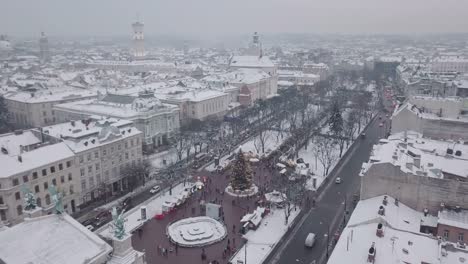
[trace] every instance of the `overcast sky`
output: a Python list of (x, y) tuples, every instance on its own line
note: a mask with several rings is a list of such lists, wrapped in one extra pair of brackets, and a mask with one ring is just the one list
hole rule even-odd
[(176, 35), (208, 35), (249, 34), (254, 31), (265, 33), (412, 33), (468, 32), (468, 0), (462, 0), (17, 0), (4, 0), (0, 5), (0, 34), (31, 36), (39, 35), (39, 31), (44, 31), (49, 35), (57, 36), (94, 35), (125, 35), (131, 32), (130, 23), (136, 20), (137, 14), (145, 24), (145, 33), (150, 35), (172, 33)]

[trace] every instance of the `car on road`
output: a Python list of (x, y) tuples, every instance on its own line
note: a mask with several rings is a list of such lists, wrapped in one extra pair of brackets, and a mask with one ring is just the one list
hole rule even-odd
[(162, 188), (158, 185), (155, 186), (150, 189), (150, 193), (153, 194), (154, 194), (158, 193), (161, 189)]
[(305, 241), (305, 246), (311, 248), (315, 244), (316, 236), (314, 233), (309, 233), (306, 238)]
[(335, 180), (336, 185), (337, 184), (340, 184), (342, 181), (343, 180), (339, 177), (338, 176)]
[(366, 138), (366, 134), (364, 133), (363, 133), (360, 135), (361, 139), (365, 139)]
[(379, 125), (379, 127), (383, 127), (383, 123), (381, 122)]

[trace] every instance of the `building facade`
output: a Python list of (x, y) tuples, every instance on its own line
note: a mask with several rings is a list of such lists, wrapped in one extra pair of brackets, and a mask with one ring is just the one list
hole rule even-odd
[(131, 121), (107, 118), (96, 120), (90, 119), (84, 120), (72, 121), (42, 128), (44, 133), (63, 141), (73, 152), (75, 155), (74, 163), (78, 169), (78, 174), (80, 181), (80, 202), (83, 206), (98, 199), (103, 199), (128, 188), (129, 178), (121, 173), (122, 169), (126, 166), (139, 164), (143, 163), (142, 150), (143, 134), (135, 127)]
[(0, 220), (6, 224), (13, 225), (23, 221), (24, 217), (24, 191), (27, 190), (33, 193), (36, 199), (37, 205), (42, 208), (44, 214), (52, 212), (53, 208), (49, 187), (54, 186), (64, 195), (63, 202), (65, 211), (69, 213), (73, 213), (79, 210), (79, 195), (80, 191), (78, 169), (75, 165), (75, 157), (73, 153), (66, 144), (39, 131), (30, 130), (28, 131), (21, 131), (11, 134), (0, 135), (0, 144), (1, 148), (0, 161), (2, 172), (0, 178)]

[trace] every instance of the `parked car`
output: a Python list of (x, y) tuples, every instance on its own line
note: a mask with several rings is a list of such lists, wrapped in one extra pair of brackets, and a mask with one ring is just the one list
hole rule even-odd
[(89, 219), (88, 219), (82, 222), (81, 224), (86, 227), (90, 225), (96, 224), (95, 223), (95, 219), (93, 218)]
[(337, 177), (335, 181), (336, 184), (340, 184), (342, 181), (340, 177)]
[(316, 236), (314, 233), (309, 233), (306, 238), (305, 242), (305, 246), (311, 248), (315, 244)]
[(162, 188), (158, 185), (157, 185), (153, 187), (152, 187), (150, 191), (151, 194), (155, 194), (159, 192), (161, 189)]
[(364, 133), (363, 133), (360, 135), (361, 139), (365, 139), (366, 138), (366, 134)]
[(131, 208), (132, 204), (132, 197), (128, 197), (124, 199), (121, 204), (120, 209), (126, 211)]
[(93, 225), (87, 225), (86, 228), (91, 231), (95, 231), (93, 230), (95, 229)]

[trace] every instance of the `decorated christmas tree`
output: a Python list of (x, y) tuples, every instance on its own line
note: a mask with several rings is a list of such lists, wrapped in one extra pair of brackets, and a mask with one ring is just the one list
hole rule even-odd
[(249, 163), (247, 159), (243, 153), (241, 149), (239, 151), (232, 167), (231, 184), (232, 189), (235, 190), (246, 190), (251, 188), (252, 184), (252, 171)]

